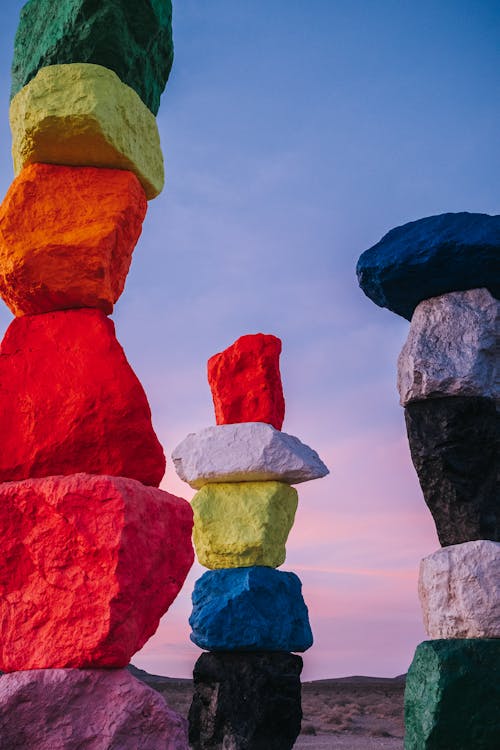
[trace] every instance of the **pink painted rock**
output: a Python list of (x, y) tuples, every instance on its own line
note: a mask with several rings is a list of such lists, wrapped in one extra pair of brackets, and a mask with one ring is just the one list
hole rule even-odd
[(189, 750), (186, 720), (170, 709), (161, 695), (135, 678), (126, 670), (97, 670), (52, 669), (20, 672), (0, 677), (0, 749), (5, 750)]
[(208, 362), (208, 379), (213, 398), (217, 425), (247, 422), (267, 422), (280, 431), (284, 420), (285, 406), (279, 366), (279, 358), (282, 346), (280, 339), (272, 335), (260, 333), (241, 337), (224, 351), (211, 357)]
[(77, 309), (21, 317), (11, 323), (0, 346), (0, 482), (81, 472), (129, 477), (150, 485), (158, 486), (165, 472), (165, 455), (152, 427), (150, 409), (142, 386), (128, 363), (115, 335), (114, 325), (101, 310)]
[(0, 484), (0, 670), (7, 671), (69, 667), (121, 667), (127, 665), (131, 657), (156, 631), (159, 621), (179, 592), (194, 559), (191, 540), (192, 510), (187, 501), (133, 480), (118, 477), (79, 474)]

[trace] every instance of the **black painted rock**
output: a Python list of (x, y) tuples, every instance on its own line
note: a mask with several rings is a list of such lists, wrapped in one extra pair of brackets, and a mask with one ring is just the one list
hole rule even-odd
[(477, 397), (448, 397), (412, 402), (405, 407), (405, 416), (411, 455), (426, 502), (433, 516), (440, 542), (443, 547), (479, 539), (500, 542), (500, 498), (498, 482), (499, 460), (499, 417), (492, 399)]
[(405, 702), (405, 750), (498, 750), (500, 734), (500, 639), (427, 640), (418, 646), (406, 679)]
[(295, 655), (283, 652), (231, 653), (227, 652), (211, 653), (203, 653), (194, 667), (194, 696), (189, 715), (189, 741), (193, 750), (219, 750), (223, 748), (234, 750), (291, 750), (300, 731), (302, 715), (300, 675), (302, 668), (302, 659)]
[(423, 300), (447, 293), (485, 287), (496, 297), (500, 298), (500, 216), (464, 212), (445, 214), (424, 218), (393, 229), (389, 232), (375, 245), (362, 254), (357, 265), (357, 275), (361, 289), (374, 302), (410, 320), (416, 306)]
[(12, 72), (12, 97), (35, 76), (39, 69), (51, 65), (75, 63), (93, 63), (112, 69), (126, 85), (132, 87), (155, 115), (158, 111), (161, 94), (165, 87), (173, 63), (172, 20), (172, 0), (108, 0), (101, 2), (90, 0), (30, 0), (22, 9), (16, 38)]

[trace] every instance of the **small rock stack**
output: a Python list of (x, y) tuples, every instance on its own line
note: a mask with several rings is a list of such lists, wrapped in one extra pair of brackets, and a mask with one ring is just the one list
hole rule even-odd
[(153, 429), (148, 401), (118, 342), (109, 315), (122, 291), (149, 200), (160, 192), (163, 182), (163, 164), (155, 115), (172, 64), (171, 7), (167, 0), (32, 0), (24, 5), (16, 38), (10, 115), (16, 177), (0, 209), (0, 294), (15, 316), (0, 346), (0, 670), (9, 673), (0, 678), (0, 750), (50, 750), (74, 749), (187, 750), (187, 725), (163, 700), (123, 668), (154, 632), (181, 587), (194, 558), (191, 541), (192, 511), (187, 501), (157, 489), (165, 470), (165, 456)]
[(213, 396), (217, 425), (188, 436), (175, 450), (172, 457), (179, 477), (198, 490), (192, 502), (194, 513), (194, 544), (200, 563), (210, 569), (195, 584), (191, 622), (193, 643), (208, 651), (199, 658), (194, 670), (195, 693), (189, 716), (189, 738), (193, 750), (224, 748), (263, 750), (287, 750), (293, 747), (302, 719), (300, 688), (301, 658), (289, 652), (303, 652), (312, 645), (312, 636), (298, 576), (276, 569), (286, 560), (285, 544), (294, 519), (298, 501), (297, 491), (289, 485), (325, 476), (329, 472), (315, 451), (281, 430), (285, 409), (279, 366), (281, 340), (268, 334), (246, 335), (208, 361), (208, 377)]
[(497, 750), (500, 736), (500, 512), (498, 445), (500, 282), (500, 216), (462, 213), (430, 217), (396, 228), (360, 257), (357, 270), (361, 288), (375, 303), (411, 320), (410, 333), (398, 361), (398, 387), (405, 414), (410, 450), (426, 502), (432, 514), (442, 548), (421, 562), (419, 592), (426, 630), (430, 639), (419, 645), (408, 674), (405, 699), (406, 750)]

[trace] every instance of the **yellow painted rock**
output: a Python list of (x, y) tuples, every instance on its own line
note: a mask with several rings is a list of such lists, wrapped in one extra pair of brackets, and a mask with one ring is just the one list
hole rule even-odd
[(191, 501), (194, 512), (194, 542), (199, 562), (207, 568), (216, 569), (255, 566), (277, 567), (284, 562), (286, 555), (285, 544), (293, 523), (298, 501), (297, 491), (285, 483), (273, 481), (260, 482), (222, 483), (206, 484)]
[(114, 72), (99, 65), (79, 63), (44, 67), (12, 100), (10, 108), (10, 120), (13, 139), (13, 159), (16, 176), (27, 164), (35, 162), (75, 166), (90, 166), (123, 169), (134, 172), (142, 184), (148, 199), (154, 198), (161, 192), (164, 182), (163, 160), (155, 117), (132, 88), (122, 83)]

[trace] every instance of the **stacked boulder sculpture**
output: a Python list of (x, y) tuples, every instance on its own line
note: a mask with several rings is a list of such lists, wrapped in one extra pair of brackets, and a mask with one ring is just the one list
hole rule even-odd
[(97, 3), (86, 0), (31, 0), (23, 7), (15, 44), (10, 115), (16, 176), (0, 209), (0, 294), (15, 316), (0, 345), (0, 633), (0, 713), (0, 749), (71, 750), (84, 747), (93, 750), (187, 750), (187, 722), (169, 709), (163, 699), (125, 670), (131, 658), (156, 631), (160, 619), (176, 597), (193, 562), (191, 506), (184, 500), (157, 488), (165, 472), (165, 456), (153, 429), (147, 398), (118, 341), (109, 315), (121, 294), (149, 201), (160, 192), (163, 182), (163, 162), (155, 116), (172, 63), (171, 8), (169, 0), (113, 0)]
[(300, 674), (303, 660), (293, 652), (303, 652), (312, 645), (312, 634), (298, 576), (278, 569), (286, 557), (285, 545), (294, 520), (299, 496), (291, 485), (322, 477), (329, 472), (315, 451), (294, 437), (281, 432), (285, 408), (279, 365), (281, 341), (272, 335), (246, 335), (208, 361), (208, 377), (213, 396), (217, 425), (188, 436), (174, 451), (172, 456), (178, 475), (198, 491), (192, 502), (194, 513), (194, 544), (200, 563), (210, 569), (194, 584), (191, 640), (205, 651), (194, 668), (195, 693), (189, 716), (189, 738), (193, 750), (230, 747), (236, 750), (287, 750), (293, 746), (301, 726)]
[(500, 522), (498, 403), (500, 399), (499, 354), (500, 328), (500, 216), (462, 213), (430, 217), (396, 228), (360, 257), (357, 270), (361, 288), (374, 302), (411, 320), (410, 332), (398, 361), (398, 387), (405, 416), (411, 455), (426, 502), (432, 514), (442, 548), (420, 562), (419, 591), (425, 627), (430, 640), (419, 645), (408, 674), (405, 697), (405, 750), (496, 750), (500, 734)]

